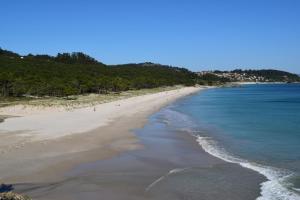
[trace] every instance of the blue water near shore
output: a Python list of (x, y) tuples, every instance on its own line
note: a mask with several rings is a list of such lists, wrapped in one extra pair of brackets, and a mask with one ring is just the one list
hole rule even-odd
[(257, 199), (288, 199), (292, 200), (296, 199), (300, 199), (300, 84), (266, 84), (264, 85), (244, 85), (241, 87), (210, 89), (193, 96), (188, 97), (174, 104), (170, 109), (174, 112), (173, 115), (183, 116), (180, 126), (185, 128), (190, 134), (194, 135), (199, 143), (205, 151), (228, 162), (236, 163), (242, 166), (256, 171), (264, 176), (269, 180), (261, 184), (261, 196)]

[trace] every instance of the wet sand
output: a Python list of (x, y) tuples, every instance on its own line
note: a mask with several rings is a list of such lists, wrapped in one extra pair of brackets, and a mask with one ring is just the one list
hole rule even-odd
[(214, 200), (218, 199), (227, 200), (252, 200), (257, 198), (260, 192), (259, 185), (265, 179), (253, 171), (240, 167), (239, 165), (227, 163), (211, 156), (202, 150), (193, 137), (183, 131), (175, 131), (168, 128), (168, 124), (162, 122), (158, 116), (159, 113), (151, 117), (150, 121), (144, 128), (134, 131), (143, 146), (141, 148), (121, 153), (114, 157), (78, 165), (67, 171), (59, 181), (33, 183), (29, 182), (22, 184), (20, 183), (15, 185), (16, 190), (20, 192), (25, 193), (38, 200), (56, 200), (60, 199), (69, 200), (85, 199), (136, 200), (150, 199), (159, 200), (177, 199), (204, 200)]
[[(79, 164), (112, 157), (121, 153), (121, 152), (140, 148), (141, 145), (131, 130), (142, 127), (147, 121), (147, 117), (161, 108), (179, 98), (199, 91), (204, 88), (194, 87), (188, 87), (180, 89), (135, 97), (75, 110), (68, 112), (57, 112), (55, 108), (43, 110), (39, 113), (30, 113), (31, 109), (25, 111), (26, 115), (6, 119), (0, 125), (0, 181), (7, 184), (24, 183), (41, 183), (46, 182), (59, 181), (64, 179), (63, 174), (75, 166)], [(20, 110), (8, 109), (10, 114), (15, 116)]]

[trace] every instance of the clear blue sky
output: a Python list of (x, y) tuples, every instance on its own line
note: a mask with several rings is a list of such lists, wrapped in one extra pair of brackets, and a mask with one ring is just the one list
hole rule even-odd
[(300, 73), (300, 0), (294, 0), (190, 0), (25, 0), (1, 0), (0, 9), (1, 24), (0, 29), (0, 47), (23, 54), (31, 53), (48, 54), (54, 55), (59, 52), (65, 52), (82, 51), (107, 64), (111, 64), (148, 61), (186, 67), (194, 71), (209, 69), (260, 68), (275, 68)]

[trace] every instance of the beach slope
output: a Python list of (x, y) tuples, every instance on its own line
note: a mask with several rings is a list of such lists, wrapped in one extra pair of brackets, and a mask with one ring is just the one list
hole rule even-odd
[(11, 183), (30, 182), (47, 182), (59, 179), (64, 172), (69, 169), (78, 164), (111, 157), (125, 151), (142, 147), (131, 130), (142, 127), (146, 122), (149, 115), (157, 111), (162, 107), (174, 101), (179, 98), (199, 91), (204, 88), (198, 87), (185, 87), (179, 89), (134, 97), (88, 107), (66, 111), (59, 111), (54, 108), (45, 108), (38, 110), (28, 107), (21, 109), (18, 107), (5, 108), (0, 111), (0, 115), (18, 116), (9, 118), (0, 124), (0, 134), (1, 138), (0, 145), (1, 167), (0, 165), (1, 182)]

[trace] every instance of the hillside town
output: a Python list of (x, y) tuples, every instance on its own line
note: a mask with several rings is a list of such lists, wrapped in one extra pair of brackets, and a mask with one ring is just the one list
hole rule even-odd
[(250, 75), (246, 73), (227, 72), (226, 72), (216, 71), (203, 71), (198, 73), (198, 75), (202, 76), (203, 75), (211, 74), (217, 76), (221, 78), (225, 78), (229, 80), (231, 82), (269, 82), (269, 80), (262, 76)]
[(241, 70), (225, 71), (221, 71), (215, 70), (217, 71), (202, 71), (197, 73), (199, 77), (200, 75), (201, 77), (206, 76), (215, 76), (226, 80), (229, 82), (277, 82), (275, 81), (284, 82), (297, 82), (299, 77), (296, 76), (285, 72), (274, 70)]

